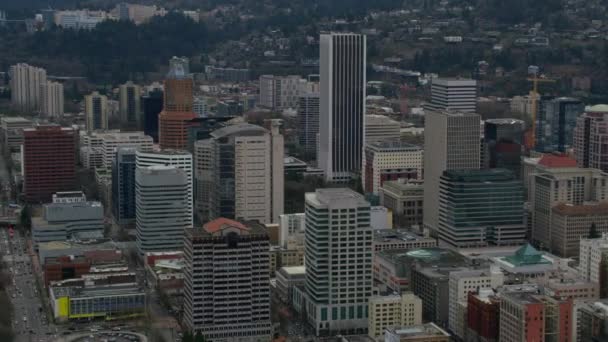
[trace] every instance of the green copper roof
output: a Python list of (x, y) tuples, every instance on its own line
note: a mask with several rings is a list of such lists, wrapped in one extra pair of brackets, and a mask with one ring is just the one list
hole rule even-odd
[(517, 250), (514, 255), (503, 258), (510, 263), (516, 266), (532, 265), (537, 264), (546, 264), (551, 262), (543, 258), (542, 253), (538, 252), (531, 244), (526, 244)]

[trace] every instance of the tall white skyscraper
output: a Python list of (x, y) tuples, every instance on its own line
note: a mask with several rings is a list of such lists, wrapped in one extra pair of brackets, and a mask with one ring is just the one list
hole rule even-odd
[(284, 149), (283, 136), (279, 133), (280, 120), (272, 120), (270, 132), (262, 127), (249, 124), (230, 125), (212, 132), (210, 139), (200, 140), (195, 143), (197, 194), (197, 207), (203, 219), (212, 219), (220, 217), (243, 220), (257, 220), (263, 223), (279, 223), (279, 215), (283, 214), (284, 198)]
[(185, 172), (187, 180), (188, 201), (187, 202), (187, 215), (189, 219), (190, 225), (193, 225), (193, 159), (192, 154), (186, 151), (174, 150), (167, 150), (148, 152), (139, 149), (136, 153), (136, 167), (139, 169), (148, 166), (160, 165), (161, 166), (173, 166), (178, 168)]
[(40, 110), (41, 105), (40, 98), (40, 86), (47, 83), (47, 75), (45, 69), (39, 68), (23, 63), (21, 63), (11, 66), (10, 71), (11, 103), (17, 108), (24, 111), (35, 111)]
[(155, 166), (137, 168), (135, 174), (136, 226), (137, 246), (140, 254), (147, 252), (160, 251), (181, 250), (183, 246), (183, 241), (185, 229), (192, 228), (192, 222), (188, 206), (188, 179), (186, 173), (174, 166)]
[(320, 168), (324, 170), (326, 180), (333, 182), (346, 182), (351, 179), (353, 172), (358, 172), (362, 166), (362, 155), (365, 142), (365, 119), (366, 77), (366, 39), (364, 35), (349, 33), (328, 33), (320, 35), (320, 111), (319, 132), (320, 144), (318, 161)]
[(451, 170), (480, 169), (480, 115), (473, 113), (467, 113), (448, 111), (427, 111), (425, 119), (425, 126), (424, 135), (425, 139), (424, 158), (424, 191), (423, 216), (424, 226), (432, 231), (438, 231), (439, 209), (440, 179), (444, 171)]
[(476, 112), (477, 102), (477, 86), (476, 81), (471, 79), (451, 78), (436, 78), (432, 80), (431, 89), (431, 102), (426, 104), (427, 109), (436, 111), (445, 110), (472, 113)]
[(373, 250), (372, 246), (373, 232), (370, 223), (370, 205), (361, 194), (345, 188), (325, 188), (305, 195), (306, 206), (305, 211), (305, 253), (306, 275), (305, 286), (306, 318), (315, 329), (317, 335), (334, 335), (338, 333), (359, 333), (366, 330), (368, 325), (368, 300), (372, 293), (372, 262)]
[(56, 82), (47, 81), (46, 83), (40, 85), (40, 112), (44, 115), (50, 117), (55, 117), (55, 118), (63, 116), (64, 110), (64, 89), (63, 84)]

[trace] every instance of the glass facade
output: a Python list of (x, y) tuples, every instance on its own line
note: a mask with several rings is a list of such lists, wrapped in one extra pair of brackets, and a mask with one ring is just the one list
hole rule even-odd
[(468, 247), (492, 245), (515, 245), (523, 243), (525, 238), (524, 206), (523, 185), (511, 171), (503, 169), (492, 169), (490, 170), (477, 170), (445, 171), (440, 180), (440, 195), (439, 230), (441, 239), (457, 247)]
[(119, 295), (90, 296), (77, 298), (70, 298), (69, 315), (70, 318), (88, 317), (97, 316), (103, 316), (107, 317), (134, 314), (143, 312), (145, 307), (145, 294), (142, 292)]
[(558, 98), (546, 102), (543, 107), (539, 108), (539, 114), (537, 118), (536, 133), (536, 150), (542, 152), (564, 152), (572, 146), (573, 138), (573, 131), (576, 126), (577, 118), (584, 112), (584, 105), (580, 100), (571, 98)]

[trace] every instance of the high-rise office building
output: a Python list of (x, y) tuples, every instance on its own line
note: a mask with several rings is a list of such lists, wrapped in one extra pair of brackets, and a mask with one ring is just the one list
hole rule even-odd
[(39, 68), (23, 63), (20, 63), (15, 65), (11, 66), (9, 73), (10, 77), (11, 97), (11, 104), (20, 110), (31, 112), (39, 110), (41, 105), (40, 100), (40, 86), (47, 83), (47, 75), (45, 69)]
[(142, 152), (153, 152), (153, 139), (142, 132), (111, 132), (101, 135), (102, 141), (100, 146), (103, 159), (102, 166), (107, 169), (111, 169), (116, 155), (116, 150), (120, 147), (133, 147)]
[(306, 90), (307, 81), (298, 75), (281, 76), (267, 75), (261, 75), (259, 79), (260, 99), (259, 103), (261, 106), (278, 110), (293, 108), (297, 107), (300, 94)]
[(536, 122), (536, 127), (535, 150), (541, 152), (565, 152), (572, 146), (573, 136), (573, 132), (576, 125), (577, 119), (584, 111), (584, 105), (580, 100), (572, 98), (566, 98), (562, 97), (545, 101), (543, 101), (543, 108), (539, 109)]
[(521, 171), (521, 160), (523, 145), (523, 136), (525, 128), (525, 121), (514, 119), (489, 119), (484, 121), (484, 151), (486, 155), (481, 157), (485, 163), (484, 168), (505, 168), (511, 170), (518, 176)]
[(185, 229), (192, 228), (192, 220), (189, 214), (189, 207), (188, 178), (185, 172), (174, 166), (169, 166), (153, 165), (155, 166), (140, 167), (136, 168), (135, 176), (136, 196), (136, 241), (139, 253), (180, 250), (182, 249)]
[(561, 250), (559, 239), (553, 236), (554, 230), (552, 226), (553, 207), (560, 203), (575, 205), (581, 205), (589, 202), (604, 201), (608, 200), (608, 174), (596, 169), (587, 169), (565, 166), (567, 167), (540, 168), (531, 176), (530, 195), (530, 209), (532, 213), (532, 240), (542, 247), (552, 250)]
[(314, 328), (317, 335), (333, 335), (339, 333), (354, 333), (366, 331), (368, 323), (368, 300), (372, 293), (372, 262), (373, 250), (372, 245), (373, 231), (370, 225), (370, 205), (363, 196), (349, 189), (337, 188), (318, 189), (313, 193), (306, 193), (305, 198), (306, 229), (305, 234), (306, 245), (305, 252), (306, 275), (305, 286), (305, 303), (307, 319)]
[(193, 111), (193, 105), (194, 97), (193, 90), (194, 82), (189, 72), (189, 62), (187, 58), (173, 57), (170, 61), (170, 69), (164, 84), (164, 94), (163, 109), (159, 116), (159, 141), (161, 148), (180, 149), (186, 149), (187, 143), (187, 122), (195, 118), (196, 114)]
[(64, 110), (64, 88), (62, 83), (48, 81), (40, 85), (40, 110), (41, 114), (50, 117), (57, 118), (63, 116)]
[(526, 223), (524, 217), (524, 198), (522, 182), (509, 170), (501, 169), (491, 169), (489, 170), (446, 170), (440, 179), (439, 212), (439, 222), (438, 229), (440, 239), (453, 246), (461, 248), (486, 246), (490, 244), (495, 245), (519, 245), (525, 242), (526, 232)]
[(162, 110), (163, 106), (163, 102), (164, 92), (161, 90), (155, 90), (150, 92), (146, 95), (141, 98), (142, 107), (143, 113), (143, 129), (145, 134), (151, 136), (155, 143), (158, 142), (159, 122), (159, 115)]
[(348, 182), (354, 174), (360, 171), (362, 164), (362, 156), (365, 143), (366, 60), (366, 37), (362, 35), (349, 33), (328, 33), (320, 35), (320, 91), (319, 150), (318, 163), (320, 168), (324, 170), (326, 180), (332, 182)]
[(378, 194), (380, 188), (385, 181), (389, 181), (401, 179), (423, 179), (423, 150), (418, 146), (404, 143), (399, 140), (386, 140), (366, 144), (365, 148), (362, 172), (362, 178), (363, 188), (366, 193)]
[(193, 161), (192, 154), (186, 151), (172, 150), (167, 150), (146, 152), (139, 149), (136, 152), (136, 165), (137, 169), (149, 166), (174, 166), (180, 169), (185, 173), (187, 181), (187, 190), (188, 194), (187, 207), (187, 216), (191, 226), (193, 223)]
[(211, 133), (211, 139), (196, 141), (195, 146), (197, 189), (197, 206), (204, 220), (221, 217), (246, 220), (257, 220), (263, 223), (276, 223), (283, 212), (284, 192), (284, 169), (283, 137), (279, 132), (279, 120), (272, 120), (270, 132), (262, 127), (249, 124), (239, 124), (227, 126)]
[(131, 81), (119, 86), (119, 104), (120, 122), (124, 127), (141, 129), (140, 128), (142, 122), (141, 103), (141, 90), (140, 86), (135, 84)]
[(317, 142), (317, 136), (319, 132), (319, 104), (320, 98), (319, 93), (308, 93), (300, 96), (298, 102), (297, 112), (298, 122), (298, 140), (299, 144), (309, 156), (313, 156), (316, 160)]
[(187, 150), (193, 153), (194, 149), (194, 145), (196, 141), (201, 140), (209, 139), (212, 132), (228, 125), (230, 120), (235, 117), (197, 117), (197, 118), (190, 120), (187, 127), (188, 137)]
[(431, 82), (431, 101), (425, 105), (425, 109), (436, 111), (449, 111), (469, 113), (475, 113), (477, 106), (477, 86), (476, 81), (471, 79), (451, 78), (434, 78)]
[(136, 217), (135, 188), (136, 152), (136, 148), (132, 147), (119, 147), (114, 154), (116, 154), (112, 166), (112, 209), (115, 221), (121, 225), (130, 224), (134, 222)]
[(594, 106), (586, 107), (584, 113), (577, 118), (577, 122), (574, 131), (573, 144), (574, 154), (578, 167), (587, 167), (599, 169), (605, 172), (608, 172), (608, 138), (608, 105), (596, 105)]
[(27, 201), (31, 203), (40, 203), (50, 202), (53, 193), (64, 191), (71, 191), (75, 185), (76, 153), (76, 137), (74, 129), (55, 126), (39, 126), (32, 128), (27, 128), (23, 130), (24, 139), (22, 149), (23, 192)]
[(108, 101), (107, 96), (99, 94), (99, 92), (95, 91), (85, 97), (85, 111), (86, 121), (85, 123), (87, 131), (102, 130), (108, 130), (108, 118), (109, 114)]
[(184, 323), (188, 330), (194, 333), (201, 333), (208, 341), (272, 341), (272, 325), (270, 315), (270, 282), (268, 269), (270, 262), (269, 253), (270, 245), (267, 230), (262, 224), (255, 222), (239, 222), (224, 218), (219, 218), (205, 224), (202, 228), (187, 229), (184, 240), (185, 278), (184, 303)]
[(474, 113), (466, 113), (447, 111), (430, 111), (426, 113), (424, 136), (425, 140), (424, 157), (424, 226), (434, 231), (438, 230), (439, 216), (439, 208), (440, 178), (445, 170), (454, 170), (479, 169), (480, 165), (480, 116)]

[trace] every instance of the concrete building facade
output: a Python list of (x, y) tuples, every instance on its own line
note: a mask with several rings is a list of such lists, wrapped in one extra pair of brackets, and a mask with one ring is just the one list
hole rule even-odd
[(422, 300), (412, 293), (404, 293), (399, 295), (397, 294), (382, 296), (376, 296), (370, 297), (369, 301), (368, 336), (373, 339), (381, 338), (384, 334), (385, 329), (393, 327), (405, 327), (422, 324)]
[[(314, 327), (316, 335), (333, 335), (337, 333), (363, 333), (367, 330), (368, 320), (368, 299), (372, 293), (372, 244), (373, 232), (370, 226), (370, 204), (359, 194), (349, 189), (334, 188), (330, 189), (318, 189), (313, 193), (307, 193), (305, 213), (306, 217), (306, 248), (305, 252), (306, 276), (305, 286), (299, 293), (305, 297), (304, 303), (300, 307), (300, 312), (305, 312), (307, 321)], [(358, 241), (356, 245), (351, 241)]]
[(11, 101), (12, 105), (21, 110), (31, 112), (39, 110), (41, 105), (40, 96), (40, 86), (47, 83), (47, 75), (45, 69), (39, 68), (23, 63), (19, 63), (10, 67), (9, 74), (11, 78), (10, 80), (11, 94)]
[(85, 124), (87, 131), (104, 130), (108, 129), (109, 112), (108, 101), (107, 96), (99, 94), (99, 92), (95, 91), (85, 97)]
[(439, 228), (440, 184), (440, 179), (444, 171), (457, 169), (462, 170), (474, 170), (480, 168), (480, 116), (474, 113), (465, 113), (445, 111), (439, 112), (431, 111), (426, 114), (425, 124), (424, 171), (424, 226), (432, 231), (436, 232)]
[(57, 118), (63, 117), (64, 112), (64, 88), (62, 83), (48, 81), (40, 85), (40, 113), (48, 117)]
[(394, 181), (400, 179), (416, 179), (421, 180), (423, 177), (423, 150), (419, 146), (403, 143), (398, 140), (385, 140), (366, 144), (363, 157), (362, 178), (363, 188), (366, 193), (378, 194), (379, 190), (383, 185), (385, 181)]
[(186, 173), (182, 170), (175, 166), (165, 166), (156, 165), (145, 167), (137, 167), (135, 175), (136, 199), (136, 241), (139, 253), (142, 255), (147, 252), (170, 251), (182, 249), (185, 229), (192, 228), (192, 216), (188, 205), (189, 201), (188, 180)]
[(220, 218), (207, 223), (201, 228), (187, 229), (184, 241), (185, 275), (184, 308), (184, 323), (187, 329), (195, 333), (201, 332), (206, 340), (217, 342), (241, 341), (245, 342), (268, 341), (272, 340), (272, 325), (270, 317), (270, 282), (268, 270), (269, 266), (269, 238), (264, 226), (258, 223), (240, 222), (224, 218)]

